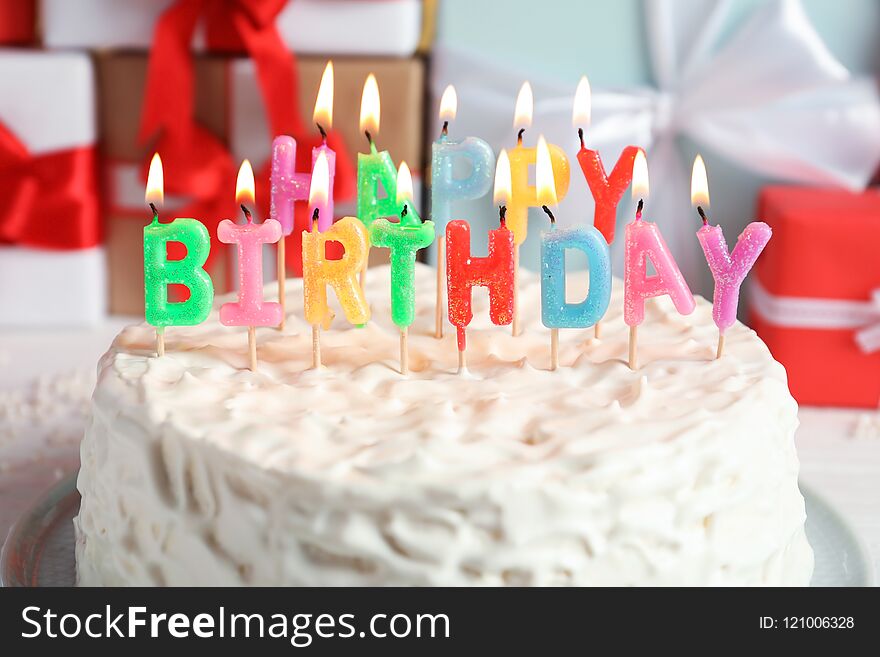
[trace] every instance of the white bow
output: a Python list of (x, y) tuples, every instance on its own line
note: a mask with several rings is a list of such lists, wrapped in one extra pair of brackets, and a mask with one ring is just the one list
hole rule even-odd
[(778, 296), (770, 293), (755, 279), (750, 286), (750, 297), (753, 309), (768, 322), (782, 327), (835, 330), (855, 330), (855, 340), (864, 353), (870, 353), (880, 350), (880, 288), (873, 291), (868, 301), (862, 301)]
[[(732, 2), (711, 0), (690, 0), (687, 4), (670, 0), (646, 0), (646, 24), (656, 88), (595, 92), (593, 98), (593, 124), (586, 132), (588, 147), (600, 149), (609, 170), (623, 146), (633, 144), (647, 148), (652, 192), (646, 215), (658, 223), (688, 281), (710, 281), (694, 235), (697, 222), (689, 203), (689, 163), (683, 163), (677, 142), (681, 136), (745, 169), (771, 179), (863, 189), (880, 159), (880, 103), (874, 80), (852, 77), (824, 46), (797, 0), (777, 0), (761, 5), (730, 37), (723, 34)], [(463, 109), (455, 124), (455, 134), (481, 136), (496, 148), (512, 146), (514, 97), (523, 77), (520, 73), (461, 52), (445, 50), (436, 59), (432, 88), (437, 98), (449, 82), (457, 86)], [(549, 79), (531, 79), (536, 98), (534, 140), (539, 131), (572, 154), (576, 151), (576, 135), (570, 121), (574, 86)], [(560, 222), (579, 223), (592, 219), (593, 201), (575, 162), (570, 193), (559, 209)], [(728, 211), (723, 213), (729, 239), (736, 236), (751, 216), (741, 217), (741, 224), (731, 223)], [(622, 239), (613, 246), (616, 271), (620, 272)]]

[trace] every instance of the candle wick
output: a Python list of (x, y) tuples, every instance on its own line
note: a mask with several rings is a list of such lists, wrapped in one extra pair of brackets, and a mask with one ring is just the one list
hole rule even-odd
[(157, 208), (154, 203), (150, 202), (149, 205), (150, 208), (153, 213), (153, 222), (158, 223), (159, 219), (159, 212)]
[(523, 135), (525, 131), (526, 128), (522, 128), (518, 131), (517, 140), (517, 146), (521, 146), (523, 142)]
[(251, 213), (247, 207), (243, 204), (241, 204), (240, 207), (246, 219), (248, 224), (252, 223), (252, 217)]
[(405, 203), (400, 214), (401, 219), (402, 219), (407, 216), (408, 212), (408, 205)]
[(578, 135), (580, 143), (581, 148), (585, 148), (584, 137), (584, 131), (582, 127), (578, 129)]
[(701, 206), (697, 206), (697, 211), (702, 220), (704, 226), (709, 224), (708, 223), (708, 218), (705, 212)]
[(499, 205), (499, 222), (501, 227), (506, 228), (506, 217), (507, 207), (504, 205)]
[(322, 137), (322, 139), (326, 144), (327, 138), (327, 134), (325, 130), (321, 124), (320, 123), (316, 123), (316, 125)]
[(550, 219), (551, 225), (555, 226), (556, 221), (554, 215), (547, 205), (542, 205), (542, 210), (547, 214)]
[(317, 228), (318, 218), (319, 220), (319, 209), (320, 208), (316, 207), (313, 212), (312, 217), (312, 232), (315, 232)]
[(636, 220), (641, 220), (642, 213), (644, 205), (644, 203), (643, 199), (640, 199), (637, 206), (636, 216)]
[(441, 132), (441, 136), (445, 137), (446, 136), (448, 135), (448, 131), (449, 121), (445, 120), (442, 127)]
[(373, 146), (373, 140), (371, 135), (369, 131), (365, 129), (364, 133), (368, 142), (371, 147)]

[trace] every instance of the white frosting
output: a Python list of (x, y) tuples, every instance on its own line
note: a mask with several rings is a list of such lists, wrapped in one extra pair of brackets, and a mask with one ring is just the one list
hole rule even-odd
[[(302, 318), (301, 281), (289, 281), (287, 330), (258, 329), (260, 371), (248, 371), (246, 329), (222, 327), (215, 312), (202, 326), (167, 329), (167, 356), (155, 358), (153, 329), (144, 325), (124, 329), (101, 362), (91, 424), (83, 441), (77, 557), (80, 584), (446, 585), (500, 584), (653, 585), (807, 585), (814, 560), (804, 534), (804, 503), (797, 486), (798, 464), (793, 441), (797, 408), (787, 389), (785, 372), (751, 330), (738, 323), (727, 332), (725, 357), (713, 361), (717, 336), (709, 304), (700, 299), (693, 316), (681, 317), (666, 297), (650, 301), (639, 333), (641, 369), (632, 372), (625, 363), (628, 331), (622, 320), (622, 290), (618, 280), (600, 341), (592, 340), (593, 330), (561, 330), (559, 371), (549, 372), (549, 331), (539, 323), (539, 280), (523, 271), (520, 294), (523, 336), (489, 323), (485, 290), (475, 291), (475, 317), (468, 334), (468, 372), (458, 374), (454, 328), (440, 341), (433, 337), (435, 271), (417, 266), (418, 311), (409, 333), (411, 375), (398, 374), (399, 330), (390, 322), (389, 269), (370, 269), (367, 288), (373, 319), (365, 328), (347, 327), (339, 311), (332, 330), (322, 332), (324, 371), (311, 370), (311, 328)], [(586, 289), (585, 273), (571, 287)]]

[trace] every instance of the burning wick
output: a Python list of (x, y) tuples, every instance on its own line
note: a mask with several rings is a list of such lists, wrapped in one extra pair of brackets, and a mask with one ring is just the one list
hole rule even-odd
[(518, 132), (517, 137), (517, 144), (518, 146), (522, 146), (523, 140), (523, 135), (525, 131), (525, 128), (521, 128)]
[(551, 225), (555, 225), (555, 217), (551, 210), (549, 209), (547, 205), (542, 205), (542, 210), (547, 214), (550, 219)]
[(150, 202), (149, 205), (150, 208), (153, 213), (153, 220), (154, 222), (158, 222), (159, 218), (159, 212), (157, 208), (154, 203)]
[(584, 137), (584, 132), (583, 128), (578, 128), (578, 135), (580, 143), (581, 148), (585, 148)]
[(373, 140), (371, 135), (369, 131), (365, 129), (364, 133), (368, 142), (371, 147), (373, 146)]
[[(326, 144), (327, 138), (327, 134), (325, 130), (321, 124), (320, 123), (316, 123), (316, 125), (322, 137), (323, 142)], [(368, 133), (368, 137), (369, 139), (369, 135)]]
[(709, 224), (708, 223), (708, 218), (705, 212), (701, 206), (697, 206), (697, 211), (702, 220), (704, 226)]
[(635, 215), (636, 220), (641, 220), (642, 213), (644, 205), (643, 199), (640, 199), (638, 203), (636, 213), (636, 217)]
[(445, 136), (444, 137), (448, 135), (448, 128), (449, 122), (447, 119), (443, 124), (441, 131), (441, 136)]
[(499, 208), (499, 218), (500, 226), (506, 228), (506, 215), (507, 207), (502, 204)]
[(243, 204), (241, 204), (240, 207), (248, 223), (252, 223), (252, 217), (251, 213), (247, 207)]

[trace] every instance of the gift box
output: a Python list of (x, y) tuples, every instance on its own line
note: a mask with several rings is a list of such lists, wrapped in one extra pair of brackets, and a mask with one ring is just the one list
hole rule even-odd
[(105, 264), (101, 240), (96, 167), (94, 85), (94, 71), (90, 60), (85, 54), (0, 50), (0, 196), (3, 200), (0, 221), (0, 326), (42, 324), (79, 325), (96, 323), (104, 317), (106, 305)]
[[(143, 310), (142, 227), (150, 218), (144, 204), (144, 166), (155, 145), (141, 143), (138, 137), (147, 70), (147, 55), (131, 53), (102, 54), (96, 58), (99, 82), (100, 127), (105, 187), (108, 260), (110, 275), (110, 308), (116, 314), (141, 314)], [(425, 65), (420, 58), (342, 58), (334, 60), (335, 78), (334, 127), (354, 162), (358, 151), (366, 151), (366, 141), (358, 127), (360, 98), (364, 80), (371, 71), (376, 75), (382, 95), (382, 129), (377, 136), (378, 147), (389, 150), (396, 163), (404, 159), (412, 166), (416, 180), (423, 164), (423, 116)], [(258, 89), (253, 62), (245, 58), (202, 55), (195, 58), (195, 120), (229, 149), (236, 166), (243, 157), (251, 160), (257, 173), (266, 169), (273, 135), (268, 123), (263, 98)], [(302, 116), (310, 117), (326, 59), (299, 56), (295, 71), (299, 86), (299, 109)], [(228, 291), (234, 279), (234, 250), (214, 241), (212, 248), (228, 257), (214, 259), (209, 269), (218, 292)], [(163, 217), (181, 216), (175, 211), (186, 206), (186, 200), (167, 195)], [(274, 279), (274, 249), (268, 249), (265, 264), (268, 280)], [(336, 217), (354, 212), (354, 202), (336, 202)], [(214, 194), (231, 200), (233, 195), (234, 175), (227, 186)], [(299, 244), (297, 233), (287, 239), (287, 255), (295, 254)], [(209, 225), (209, 232), (223, 216), (193, 216)], [(258, 186), (258, 204), (268, 206), (268, 192)], [(166, 164), (166, 183), (174, 178), (177, 172)]]
[[(278, 14), (275, 23), (281, 38), (288, 47), (302, 54), (319, 54), (411, 57), (425, 40), (423, 33), (430, 34), (432, 23), (430, 12), (424, 13), (422, 0), (290, 0)], [(179, 0), (41, 0), (43, 41), (49, 48), (126, 49), (147, 49), (152, 41), (153, 30), (162, 13)], [(224, 19), (243, 6), (248, 18), (254, 20), (277, 2), (231, 0), (223, 1), (201, 3), (200, 26), (192, 47), (199, 51), (212, 50), (226, 52), (239, 50)]]
[(844, 190), (772, 185), (763, 189), (759, 197), (758, 215), (773, 228), (773, 236), (756, 266), (750, 285), (749, 321), (787, 371), (792, 394), (801, 404), (876, 407), (880, 401), (880, 232), (880, 191), (872, 190), (857, 194)]

